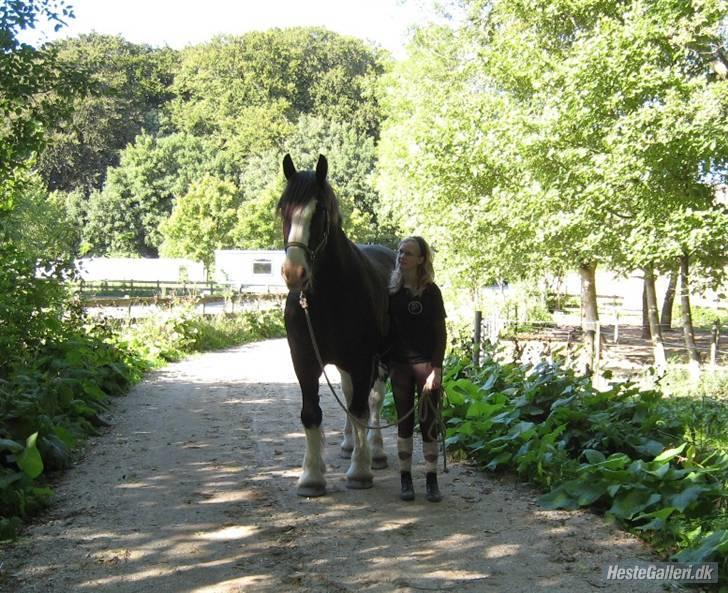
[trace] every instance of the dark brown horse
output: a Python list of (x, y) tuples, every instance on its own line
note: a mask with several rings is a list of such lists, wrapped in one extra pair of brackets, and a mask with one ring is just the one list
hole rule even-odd
[(324, 156), (320, 155), (315, 171), (297, 171), (290, 156), (286, 155), (282, 163), (287, 184), (278, 206), (283, 224), (286, 258), (282, 272), (289, 290), (285, 311), (285, 325), (294, 368), (302, 393), (301, 420), (305, 429), (306, 443), (302, 474), (297, 484), (297, 493), (302, 496), (319, 496), (325, 494), (323, 450), (322, 413), (319, 403), (319, 379), (323, 371), (316, 357), (303, 309), (299, 301), (301, 291), (305, 295), (316, 341), (324, 364), (335, 364), (340, 372), (349, 412), (342, 451), (351, 455), (351, 463), (346, 475), (348, 488), (369, 488), (373, 485), (372, 467), (387, 467), (379, 431), (370, 431), (368, 439), (366, 424), (377, 421), (383, 397), (383, 377), (378, 374), (378, 362), (384, 348), (388, 322), (388, 283), (395, 261), (395, 252), (381, 246), (357, 246), (348, 239), (342, 229), (338, 202), (327, 179), (328, 164)]

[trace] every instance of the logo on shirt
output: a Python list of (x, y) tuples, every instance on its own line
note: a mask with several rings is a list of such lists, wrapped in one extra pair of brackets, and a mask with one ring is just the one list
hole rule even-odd
[(408, 304), (408, 312), (412, 315), (419, 315), (422, 313), (423, 309), (422, 303), (419, 301), (410, 301)]

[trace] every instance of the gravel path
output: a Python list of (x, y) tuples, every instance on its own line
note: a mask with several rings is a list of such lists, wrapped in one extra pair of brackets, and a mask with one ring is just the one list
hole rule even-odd
[[(56, 504), (14, 544), (1, 550), (0, 590), (22, 593), (148, 593), (416, 592), (420, 591), (513, 592), (665, 591), (660, 583), (607, 583), (600, 578), (603, 565), (625, 559), (649, 558), (647, 547), (588, 512), (545, 511), (536, 504), (537, 493), (527, 486), (508, 479), (490, 477), (465, 463), (453, 463), (441, 478), (442, 504), (425, 503), (422, 461), (417, 442), (414, 473), (417, 501), (407, 504), (398, 500), (399, 477), (395, 466), (376, 472), (374, 488), (360, 492), (345, 489), (346, 461), (337, 457), (344, 417), (329, 393), (321, 389), (327, 434), (328, 496), (315, 499), (298, 498), (294, 492), (303, 452), (303, 434), (299, 419), (300, 398), (285, 340), (272, 340), (225, 351), (200, 355), (157, 371), (115, 404), (111, 428), (89, 444), (82, 459), (56, 483)], [(393, 464), (396, 458), (394, 428), (385, 430), (385, 447)]]

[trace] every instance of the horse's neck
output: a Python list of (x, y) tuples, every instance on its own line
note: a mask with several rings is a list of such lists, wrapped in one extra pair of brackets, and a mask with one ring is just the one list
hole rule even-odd
[(342, 280), (350, 276), (354, 273), (354, 251), (356, 248), (340, 227), (330, 227), (329, 232), (328, 241), (321, 255), (318, 260), (316, 269), (314, 271), (314, 277), (318, 276), (327, 278), (332, 281), (333, 286), (340, 285)]

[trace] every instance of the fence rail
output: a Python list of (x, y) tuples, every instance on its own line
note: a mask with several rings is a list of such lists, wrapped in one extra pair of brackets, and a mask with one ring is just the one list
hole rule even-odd
[[(560, 341), (565, 343), (568, 351), (572, 346), (575, 350), (582, 347), (579, 343), (584, 332), (594, 332), (594, 351), (590, 357), (590, 364), (596, 367), (600, 364), (604, 349), (609, 348), (609, 344), (616, 345), (620, 343), (620, 326), (623, 330), (626, 324), (620, 322), (623, 317), (617, 314), (610, 319), (588, 322), (578, 314), (553, 321), (543, 321), (502, 317), (497, 313), (484, 317), (480, 311), (475, 311), (473, 330), (473, 363), (479, 366), (483, 341), (486, 340), (492, 344), (498, 344), (505, 340), (512, 341), (516, 344), (532, 340), (549, 342), (549, 349), (552, 341)], [(720, 355), (721, 335), (721, 324), (717, 319), (712, 325), (710, 331), (710, 339), (705, 361), (712, 367), (717, 366)], [(551, 335), (544, 336), (544, 330), (552, 330)]]
[(106, 297), (127, 297), (132, 298), (205, 295), (210, 296), (214, 295), (223, 296), (240, 293), (269, 294), (279, 294), (287, 291), (284, 286), (268, 284), (235, 284), (229, 283), (172, 281), (106, 280), (101, 281), (79, 281), (77, 285), (84, 300)]
[(239, 312), (278, 306), (282, 306), (286, 295), (279, 293), (236, 293), (226, 297), (221, 295), (154, 296), (116, 297), (96, 297), (83, 299), (84, 308), (91, 314), (115, 317), (139, 318), (149, 316), (165, 309), (170, 309), (178, 305), (192, 306), (199, 314), (208, 315)]

